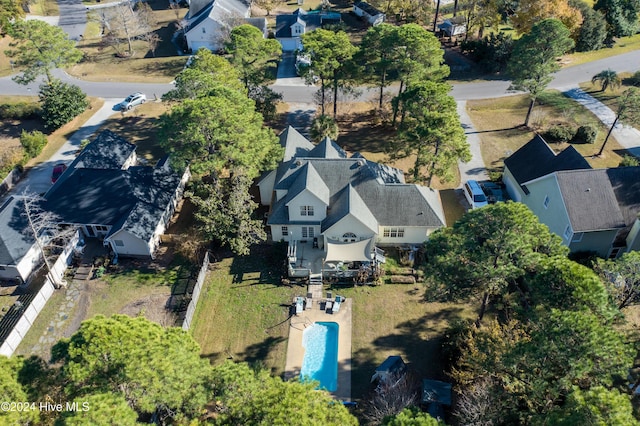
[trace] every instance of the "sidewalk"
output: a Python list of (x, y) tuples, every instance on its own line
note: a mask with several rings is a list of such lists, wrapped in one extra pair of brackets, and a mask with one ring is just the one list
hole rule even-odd
[[(604, 104), (595, 98), (591, 96), (579, 88), (572, 88), (567, 90), (563, 91), (564, 95), (574, 100), (592, 112), (606, 127), (610, 128), (616, 117), (616, 113)], [(633, 156), (640, 157), (640, 131), (632, 127), (618, 123), (612, 132), (612, 134), (621, 146), (628, 150)]]

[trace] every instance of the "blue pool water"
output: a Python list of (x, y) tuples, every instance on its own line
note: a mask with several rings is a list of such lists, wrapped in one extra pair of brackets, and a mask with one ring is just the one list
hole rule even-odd
[(320, 382), (320, 388), (324, 388), (331, 392), (337, 390), (337, 380), (338, 364), (337, 360), (338, 350), (338, 335), (339, 327), (337, 323), (333, 322), (316, 322), (312, 326), (305, 329), (303, 333), (303, 345), (305, 352), (300, 376), (302, 380), (308, 379), (312, 379)]

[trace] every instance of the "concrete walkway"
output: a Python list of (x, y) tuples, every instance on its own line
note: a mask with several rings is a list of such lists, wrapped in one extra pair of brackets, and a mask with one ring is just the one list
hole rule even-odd
[[(592, 112), (606, 127), (610, 128), (616, 117), (616, 113), (604, 104), (579, 88), (571, 88), (563, 92), (564, 95), (574, 100)], [(612, 134), (621, 146), (628, 150), (633, 156), (640, 157), (640, 131), (630, 126), (618, 123), (612, 132)]]
[(480, 147), (481, 140), (477, 132), (474, 127), (470, 117), (467, 113), (466, 108), (466, 101), (462, 100), (457, 102), (457, 111), (460, 117), (461, 125), (465, 132), (466, 137), (469, 144), (472, 158), (468, 163), (458, 162), (460, 173), (460, 188), (468, 180), (475, 180), (479, 181), (490, 180), (487, 171), (481, 152)]

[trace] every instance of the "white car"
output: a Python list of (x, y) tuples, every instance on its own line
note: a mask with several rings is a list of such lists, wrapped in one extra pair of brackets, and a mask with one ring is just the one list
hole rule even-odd
[(136, 92), (136, 93), (129, 95), (124, 101), (119, 104), (121, 110), (129, 110), (138, 105), (142, 104), (146, 102), (146, 95), (140, 92)]

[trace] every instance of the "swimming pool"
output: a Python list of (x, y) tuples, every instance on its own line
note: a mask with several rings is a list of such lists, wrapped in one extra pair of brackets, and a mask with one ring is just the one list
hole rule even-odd
[(316, 322), (312, 326), (305, 329), (303, 333), (303, 345), (305, 352), (300, 376), (301, 380), (312, 379), (320, 382), (320, 387), (332, 392), (337, 389), (337, 379), (338, 365), (337, 361), (338, 351), (338, 335), (339, 327), (337, 323), (333, 322)]

